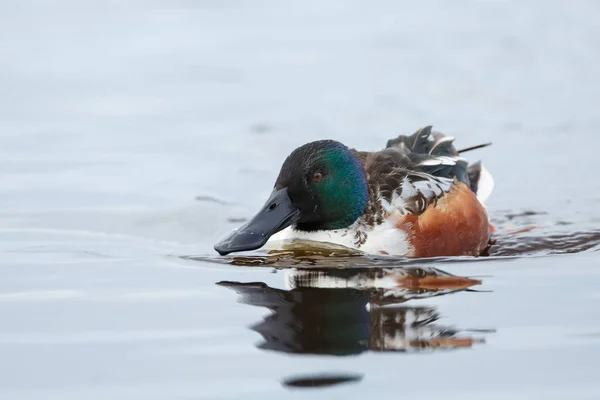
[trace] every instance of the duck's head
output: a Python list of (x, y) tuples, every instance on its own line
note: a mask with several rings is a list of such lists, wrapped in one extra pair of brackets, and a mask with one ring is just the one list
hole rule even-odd
[(269, 199), (257, 214), (249, 221), (215, 246), (215, 250), (222, 255), (239, 251), (252, 250), (262, 247), (273, 234), (293, 224), (296, 229), (307, 231), (338, 229), (350, 226), (365, 210), (368, 199), (368, 188), (363, 167), (353, 152), (341, 143), (331, 140), (323, 140), (306, 144), (293, 151), (284, 162)]

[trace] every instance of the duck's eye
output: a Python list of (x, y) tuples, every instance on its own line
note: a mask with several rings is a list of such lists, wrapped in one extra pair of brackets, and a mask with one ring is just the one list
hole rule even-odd
[(312, 177), (312, 180), (316, 182), (321, 181), (323, 177), (322, 173), (318, 172), (315, 172)]

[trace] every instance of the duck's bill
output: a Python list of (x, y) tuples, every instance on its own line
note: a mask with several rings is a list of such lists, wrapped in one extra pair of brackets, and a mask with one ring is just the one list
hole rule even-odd
[(241, 227), (233, 232), (227, 237), (215, 245), (214, 248), (219, 254), (224, 255), (234, 252), (247, 251), (257, 249), (263, 246), (272, 235), (293, 224), (298, 221), (300, 212), (292, 203), (287, 192), (287, 188), (274, 191), (259, 212), (249, 221)]

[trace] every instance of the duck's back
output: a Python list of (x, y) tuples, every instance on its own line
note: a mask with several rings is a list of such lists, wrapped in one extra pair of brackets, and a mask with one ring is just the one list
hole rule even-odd
[(493, 184), (490, 176), (480, 163), (469, 165), (453, 145), (454, 138), (432, 131), (430, 127), (426, 127), (409, 136), (402, 136), (389, 140), (385, 149), (377, 152), (356, 152), (357, 156), (363, 164), (373, 199), (364, 215), (369, 224), (380, 224), (385, 220), (388, 225), (391, 219), (397, 228), (405, 232), (410, 244), (412, 256), (425, 257), (451, 255), (477, 255), (486, 247), (489, 237), (489, 224), (486, 211), (482, 203), (491, 191)]
[[(420, 130), (409, 136), (401, 135), (394, 139), (389, 139), (385, 148), (392, 148), (404, 153), (415, 159), (419, 159), (424, 160), (439, 157), (448, 157), (456, 161), (456, 165), (445, 170), (434, 170), (433, 175), (442, 175), (448, 177), (455, 177), (466, 184), (480, 197), (483, 193), (480, 192), (480, 187), (492, 185), (491, 178), (488, 171), (484, 169), (481, 162), (469, 164), (464, 158), (460, 157), (460, 153), (490, 145), (491, 143), (476, 146), (458, 151), (454, 146), (454, 137), (448, 136), (440, 132), (432, 131), (432, 126), (428, 126)], [(491, 193), (486, 193), (486, 198)]]
[(486, 200), (493, 188), (493, 179), (481, 162), (469, 164), (454, 146), (454, 138), (432, 130), (432, 126), (427, 126), (410, 135), (402, 135), (388, 141), (384, 150), (376, 152), (364, 152), (356, 151), (357, 156), (363, 164), (372, 184), (378, 185), (383, 192), (384, 197), (390, 197), (394, 194), (394, 190), (401, 192), (404, 185), (409, 193), (417, 192), (421, 189), (425, 191), (425, 204), (428, 197), (434, 198), (439, 191), (448, 192), (455, 182), (461, 182), (467, 185), (477, 196), (482, 203)]

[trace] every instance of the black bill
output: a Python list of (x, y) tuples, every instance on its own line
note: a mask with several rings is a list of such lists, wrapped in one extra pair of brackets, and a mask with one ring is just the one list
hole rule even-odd
[(224, 255), (234, 252), (253, 250), (262, 247), (272, 235), (298, 221), (300, 211), (292, 204), (287, 192), (287, 187), (280, 190), (273, 191), (266, 203), (254, 217), (240, 228), (234, 231), (227, 237), (215, 245), (214, 248), (219, 254)]

